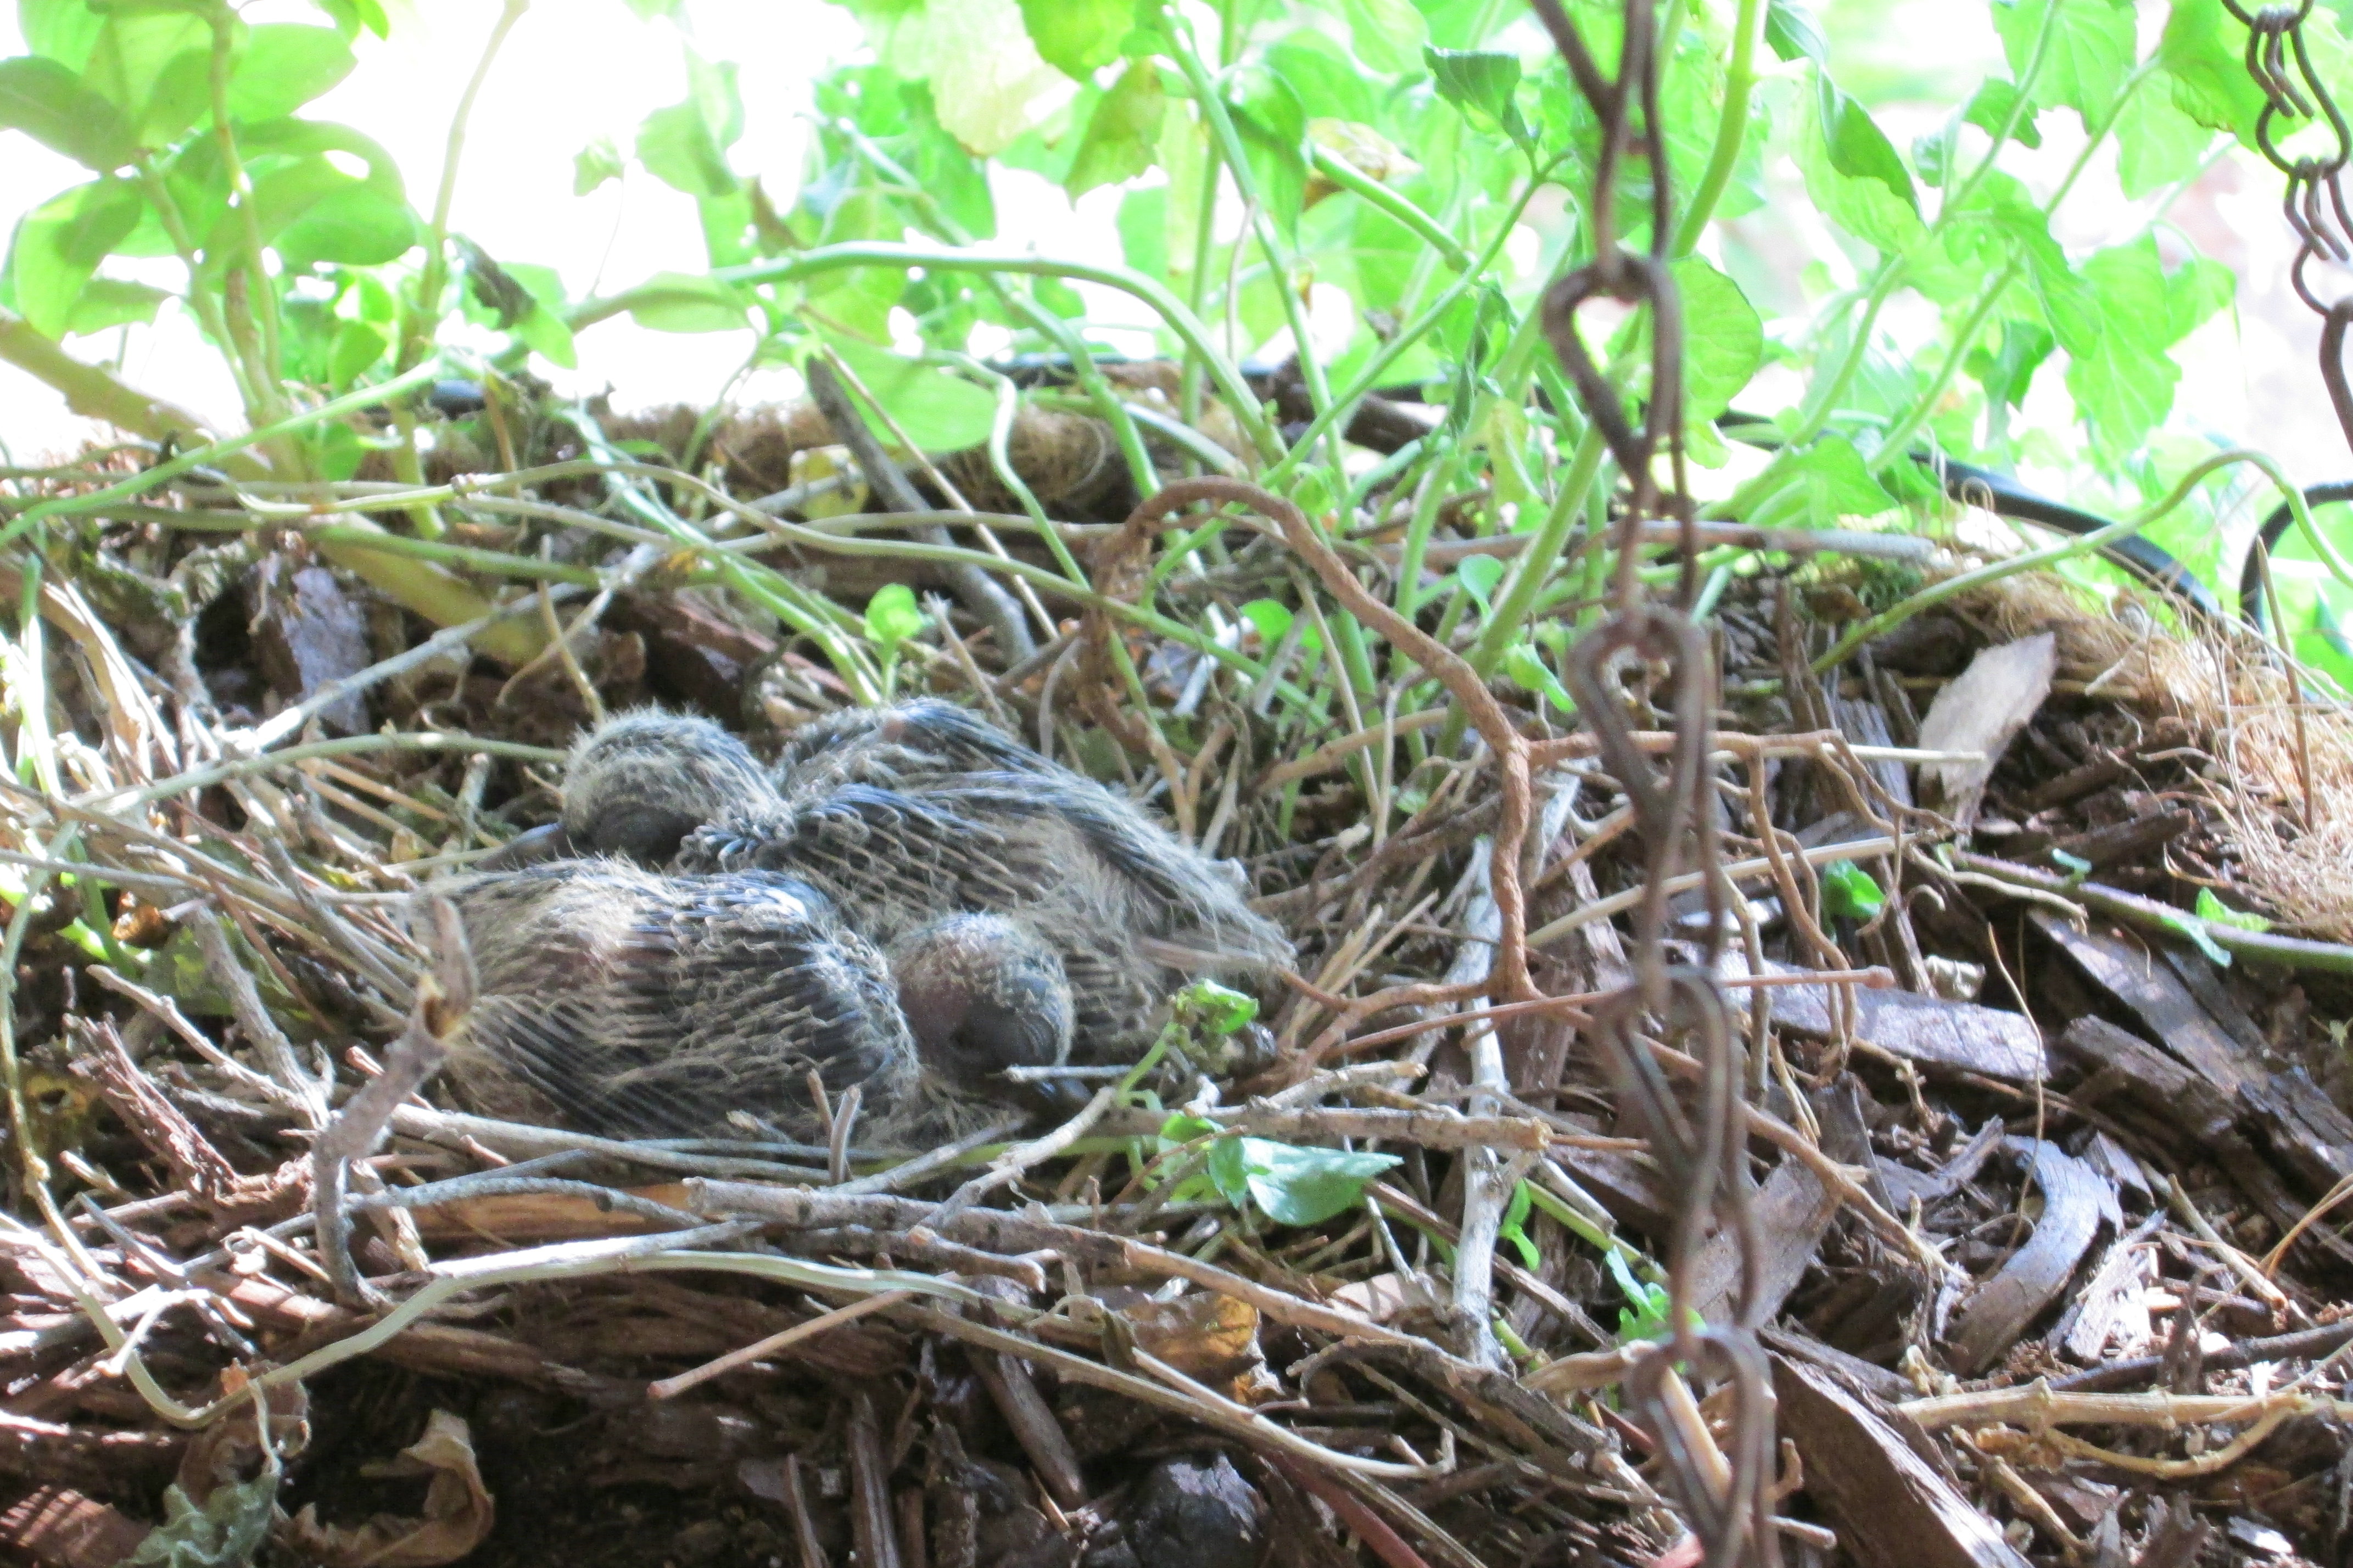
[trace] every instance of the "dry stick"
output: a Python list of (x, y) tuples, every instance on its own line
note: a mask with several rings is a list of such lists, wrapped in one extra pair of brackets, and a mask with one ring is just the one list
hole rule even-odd
[(1447, 689), (1493, 754), (1500, 777), (1501, 814), (1491, 848), (1493, 895), (1502, 926), (1494, 972), (1506, 1000), (1529, 1000), (1538, 994), (1527, 973), (1525, 894), (1520, 882), (1520, 857), (1531, 820), (1533, 791), (1530, 750), (1477, 672), (1466, 660), (1367, 591), (1295, 505), (1256, 486), (1221, 479), (1198, 479), (1167, 487), (1209, 501), (1230, 501), (1251, 508), (1277, 524), (1293, 551), (1306, 563), (1341, 605), (1406, 654)]
[(829, 1568), (829, 1561), (818, 1538), (803, 1482), (799, 1459), (797, 1454), (787, 1454), (784, 1462), (784, 1487), (787, 1510), (792, 1520), (800, 1568)]
[(857, 1319), (913, 1299), (912, 1291), (892, 1290), (872, 1295), (786, 1329), (679, 1374), (648, 1384), (647, 1393), (649, 1399), (667, 1400), (713, 1378), (771, 1355), (789, 1346), (811, 1339)]
[(1077, 1114), (1051, 1132), (1005, 1152), (993, 1163), (989, 1171), (964, 1184), (943, 1204), (931, 1222), (936, 1229), (993, 1191), (1018, 1178), (1027, 1170), (1059, 1155), (1078, 1141), (1110, 1110), (1119, 1096), (1118, 1085), (1105, 1084)]
[[(1744, 1106), (1746, 1131), (1793, 1155), (1886, 1238), (1913, 1256), (1937, 1278), (1958, 1278), (1958, 1270), (1925, 1237), (1911, 1231), (1857, 1183), (1849, 1168), (1836, 1162), (1795, 1129), (1756, 1106)], [(1703, 1075), (1703, 1066), (1697, 1058), (1659, 1042), (1648, 1042), (1654, 1057), (1675, 1076), (1696, 1080)]]
[[(1508, 1167), (1493, 1146), (1476, 1145), (1467, 1151), (1463, 1184), (1462, 1215), (1452, 1272), (1455, 1331), (1464, 1339), (1469, 1358), (1500, 1369), (1508, 1365), (1492, 1325), (1494, 1250), (1509, 1196), (1519, 1174), (1515, 1162)], [(1510, 1088), (1504, 1075), (1499, 1038), (1492, 1027), (1481, 1027), (1470, 1046), (1473, 1089), (1469, 1102), (1472, 1116), (1495, 1118)]]
[[(2242, 1369), (2254, 1363), (2327, 1356), (2353, 1342), (2353, 1321), (2344, 1321), (2322, 1327), (2240, 1342), (2201, 1356), (2202, 1365), (2209, 1373)], [(2160, 1354), (2106, 1362), (2081, 1372), (2045, 1381), (2058, 1393), (2094, 1392), (2165, 1372), (2167, 1358)]]
[(250, 972), (237, 960), (217, 914), (207, 910), (194, 921), (195, 932), (209, 973), (227, 994), (239, 1024), (269, 1063), (277, 1081), (294, 1095), (308, 1124), (315, 1130), (326, 1121), (328, 1097), (326, 1087), (301, 1068), (291, 1045), (263, 1004)]
[[(831, 364), (821, 356), (809, 360), (806, 370), (808, 390), (837, 439), (849, 448), (867, 479), (871, 493), (892, 512), (920, 512), (930, 509), (881, 447)], [(962, 604), (993, 631), (1001, 658), (1010, 666), (1027, 659), (1036, 652), (1020, 604), (977, 564), (966, 562), (944, 568)], [(914, 531), (926, 544), (945, 545), (951, 542), (945, 529), (936, 523), (919, 527)]]
[(1306, 1466), (1274, 1454), (1268, 1461), (1290, 1481), (1321, 1500), (1389, 1568), (1429, 1568), (1425, 1561), (1377, 1513), (1336, 1481)]
[(969, 1360), (1050, 1494), (1065, 1510), (1080, 1508), (1086, 1500), (1086, 1489), (1077, 1456), (1059, 1421), (1038, 1389), (1025, 1362), (1012, 1355), (982, 1353)]
[(857, 1556), (860, 1568), (902, 1568), (889, 1486), (890, 1464), (885, 1457), (872, 1394), (862, 1388), (853, 1393), (848, 1430), (852, 1496), (851, 1519)]
[(1326, 1449), (1246, 1408), (1225, 1401), (1205, 1401), (1047, 1344), (913, 1304), (899, 1309), (898, 1315), (928, 1331), (998, 1352), (1050, 1365), (1060, 1379), (1103, 1388), (1163, 1412), (1194, 1420), (1265, 1450), (1283, 1453), (1311, 1463), (1385, 1478), (1422, 1479), (1433, 1473), (1430, 1467), (1364, 1459)]
[(2295, 1312), (2302, 1316), (2300, 1310), (2264, 1272), (2262, 1265), (2222, 1237), (2210, 1219), (2197, 1207), (2177, 1176), (2168, 1176), (2168, 1195), (2171, 1208), (2201, 1237), (2261, 1300), (2278, 1312)]
[(975, 1151), (1003, 1141), (1027, 1125), (1027, 1117), (1013, 1117), (994, 1122), (965, 1137), (874, 1174), (834, 1184), (832, 1190), (844, 1195), (890, 1193), (956, 1164)]
[(346, 1305), (381, 1305), (382, 1295), (360, 1277), (348, 1250), (349, 1219), (343, 1205), (348, 1163), (365, 1156), (378, 1147), (400, 1105), (437, 1072), (447, 1056), (447, 1043), (471, 1009), (476, 993), (476, 973), (458, 911), (448, 900), (435, 896), (428, 903), (435, 961), (430, 972), (420, 978), (409, 1023), (386, 1054), (384, 1070), (363, 1085), (319, 1133), (313, 1148), (313, 1213), (317, 1247), (340, 1301)]
[(236, 1060), (183, 1016), (174, 999), (152, 993), (101, 964), (91, 964), (87, 972), (105, 987), (126, 997), (165, 1026), (203, 1059), (226, 1072), (231, 1079), (280, 1107), (300, 1115), (307, 1110), (306, 1103), (295, 1091)]
[(895, 1197), (845, 1197), (824, 1192), (691, 1177), (685, 1184), (684, 1207), (698, 1215), (758, 1217), (803, 1230), (857, 1225), (885, 1231), (927, 1226), (971, 1244), (1014, 1254), (1053, 1250), (1071, 1261), (1188, 1281), (1249, 1304), (1276, 1321), (1344, 1339), (1369, 1340), (1409, 1348), (1423, 1344), (1416, 1337), (1346, 1310), (1300, 1299), (1197, 1258), (1128, 1237), (994, 1209), (951, 1209), (952, 1202), (936, 1205)]
[[(1418, 1105), (1412, 1108), (1286, 1107), (1255, 1098), (1240, 1108), (1209, 1110), (1201, 1114), (1219, 1128), (1281, 1142), (1298, 1142), (1324, 1139), (1356, 1138), (1410, 1143), (1428, 1148), (1499, 1148), (1536, 1153), (1550, 1145), (1551, 1130), (1536, 1118), (1483, 1112), (1468, 1116), (1450, 1106)], [(1109, 1136), (1149, 1136), (1166, 1121), (1164, 1114), (1138, 1110), (1118, 1118), (1107, 1118), (1098, 1130)]]

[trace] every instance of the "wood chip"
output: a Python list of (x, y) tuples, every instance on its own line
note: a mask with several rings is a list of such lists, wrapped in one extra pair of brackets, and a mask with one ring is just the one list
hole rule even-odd
[(2030, 1241), (2012, 1255), (2000, 1271), (1973, 1292), (1958, 1311), (1952, 1338), (1954, 1368), (1966, 1377), (1978, 1374), (1995, 1363), (2022, 1334), (2031, 1321), (2059, 1297), (2091, 1245), (2104, 1217), (2118, 1225), (2120, 1215), (2114, 1188), (2087, 1164), (2068, 1155), (2048, 1142), (2021, 1139), (2010, 1142), (2031, 1160), (2031, 1180), (2042, 1194), (2043, 1207)]
[(1966, 829), (1974, 820), (1989, 777), (2012, 740), (2035, 714), (2049, 693), (2056, 665), (2055, 638), (2049, 632), (1979, 650), (1965, 671), (1939, 692), (1921, 723), (1917, 744), (1922, 750), (1981, 752), (1982, 762), (1924, 763), (1920, 771), (1924, 804), (1941, 810)]
[(1997, 1523), (1971, 1504), (1898, 1435), (1894, 1423), (1902, 1419), (1875, 1401), (1842, 1387), (1824, 1373), (1778, 1354), (1772, 1364), (1782, 1435), (1796, 1445), (1804, 1467), (1807, 1491), (1830, 1517), (1850, 1558), (1857, 1563), (1904, 1563), (1908, 1568), (2028, 1568), (2028, 1560), (2007, 1543)]

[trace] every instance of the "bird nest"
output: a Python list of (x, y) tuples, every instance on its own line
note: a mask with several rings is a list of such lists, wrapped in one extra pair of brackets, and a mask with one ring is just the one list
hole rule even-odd
[[(2190, 917), (2200, 881), (2310, 923), (2264, 860), (2254, 796), (2209, 788), (2214, 705), (2184, 716), (2185, 646), (2040, 601), (1967, 601), (1816, 675), (1837, 574), (1759, 578), (1719, 607), (1722, 710), (1704, 763), (1723, 812), (1716, 894), (1644, 834), (1617, 763), (1534, 682), (1492, 686), (1368, 588), (1396, 570), (1377, 542), (1335, 545), (1285, 508), (1235, 516), (1216, 573), (1159, 585), (1187, 618), (1137, 611), (1156, 531), (1234, 494), (1196, 482), (1118, 525), (1071, 525), (1100, 593), (1023, 659), (998, 645), (988, 609), (932, 602), (917, 630), (866, 620), (895, 690), (947, 700), (1166, 826), (1190, 855), (1240, 862), (1254, 911), (1296, 944), (1295, 963), (1242, 987), (1166, 984), (1134, 1038), (1078, 1042), (1083, 1109), (906, 1130), (844, 1101), (858, 1081), (768, 1091), (649, 1138), (565, 1105), (521, 1121), (456, 1092), (439, 1069), (475, 1036), (493, 936), (441, 893), (524, 829), (565, 816), (565, 748), (607, 714), (652, 699), (726, 721), (767, 752), (855, 702), (816, 639), (730, 595), (670, 583), (638, 543), (543, 659), (500, 668), (372, 599), (290, 533), (221, 562), (107, 521), (88, 540), (109, 571), (38, 584), (51, 643), (17, 712), (5, 860), (20, 878), (5, 973), (14, 1215), (0, 1223), (11, 1542), (48, 1562), (114, 1563), (150, 1541), (326, 1563), (857, 1562), (863, 1565), (1673, 1562), (1686, 1526), (1659, 1483), (1662, 1447), (1729, 1465), (1736, 1421), (1699, 1367), (1663, 1372), (1670, 1242), (1688, 1243), (1687, 1309), (1767, 1320), (1782, 1456), (1765, 1478), (1793, 1552), (2036, 1531), (2082, 1547), (2094, 1531), (2066, 1498), (2120, 1499), (2137, 1444), (2024, 1455), (2028, 1432), (2154, 1421), (2158, 1404), (2020, 1405), (2003, 1378), (2081, 1375), (2163, 1349), (2149, 1295), (2218, 1290), (2298, 1341), (2274, 1360), (2330, 1352), (2312, 1289), (2203, 1264), (2271, 1247), (2328, 1277), (2345, 1247), (2304, 1214), (2353, 1160), (2324, 1097), (2295, 1101), (2217, 1173), (2179, 1123), (2252, 1047), (2235, 1025), (2258, 1005), (2275, 1041), (2335, 1005), (2327, 945)], [(1629, 977), (1628, 921), (1650, 906), (1683, 957), (1729, 936), (1718, 970), (1744, 1043), (1749, 1222), (1710, 1233), (1707, 1204), (1662, 1179), (1659, 1136), (1599, 1041), (1601, 1002)], [(2242, 664), (2228, 725), (2275, 800), (2335, 788), (2342, 720), (2284, 704)], [(2178, 1058), (2121, 961), (2195, 939), (2244, 962), (2177, 984), (2217, 1044)], [(2231, 1387), (2191, 1414), (2248, 1445), (2312, 1435), (2326, 1408)], [(1698, 1104), (1705, 1068), (1663, 1009), (1636, 1032), (1670, 1106)], [(1627, 680), (1627, 754), (1671, 752), (1674, 690)], [(578, 493), (547, 488), (549, 554), (595, 561)], [(2190, 1529), (2160, 1486), (2123, 1500), (2136, 1533)], [(2153, 1103), (2116, 1086), (2146, 1057), (2182, 1079)], [(2239, 988), (2249, 968), (2304, 977), (2259, 1002)], [(2290, 858), (2334, 842), (2317, 823), (2278, 839)], [(1892, 1406), (1957, 1441), (1895, 1438)], [(2014, 1210), (2031, 1183), (2044, 1203), (2029, 1247)], [(1347, 667), (1369, 626), (1399, 657)], [(1632, 1421), (1619, 1389), (1664, 1390)], [(143, 606), (180, 593), (180, 631)]]

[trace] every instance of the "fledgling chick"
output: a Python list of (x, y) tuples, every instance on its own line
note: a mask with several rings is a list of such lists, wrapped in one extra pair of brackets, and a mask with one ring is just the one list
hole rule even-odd
[[(703, 720), (640, 712), (614, 721), (575, 747), (565, 776), (564, 821), (571, 841), (607, 847), (690, 873), (767, 869), (799, 878), (828, 894), (855, 928), (887, 944), (953, 909), (994, 913), (1017, 922), (1060, 958), (1074, 1002), (1079, 1059), (1118, 1060), (1147, 1043), (1161, 1002), (1194, 974), (1254, 980), (1292, 956), (1281, 931), (1246, 907), (1239, 876), (1188, 847), (1113, 792), (1008, 740), (948, 703), (924, 701), (837, 715), (797, 735), (774, 774), (750, 784), (758, 768), (737, 738)], [(702, 822), (663, 853), (675, 824), (698, 818)]]
[[(762, 871), (695, 878), (665, 877), (617, 861), (564, 861), (443, 885), (466, 925), (479, 975), (479, 997), (450, 1067), (464, 1093), (488, 1113), (620, 1137), (706, 1137), (723, 1134), (731, 1110), (747, 1110), (797, 1138), (818, 1142), (822, 1128), (806, 1082), (813, 1068), (832, 1098), (860, 1085), (865, 1122), (875, 1141), (922, 1146), (1001, 1113), (1013, 1098), (999, 1075), (1006, 1067), (1059, 1065), (1070, 1047), (1070, 998), (1050, 952), (964, 916), (907, 931), (886, 952), (841, 923), (825, 895), (792, 878)], [(902, 994), (921, 1003), (913, 1020), (900, 1006)]]

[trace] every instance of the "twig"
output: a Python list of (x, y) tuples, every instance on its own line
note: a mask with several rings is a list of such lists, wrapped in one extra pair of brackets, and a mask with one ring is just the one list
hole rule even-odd
[(717, 1377), (860, 1318), (913, 1299), (911, 1291), (892, 1290), (875, 1294), (786, 1329), (681, 1373), (649, 1384), (647, 1393), (650, 1399), (667, 1400)]
[(1077, 1456), (1055, 1415), (1040, 1394), (1026, 1363), (1015, 1355), (981, 1353), (969, 1360), (1052, 1499), (1064, 1509), (1076, 1509), (1086, 1500), (1086, 1489)]
[[(830, 362), (817, 356), (808, 362), (806, 373), (808, 390), (838, 440), (849, 448), (867, 479), (871, 494), (891, 512), (918, 512), (930, 510), (873, 435)], [(999, 656), (1008, 665), (1017, 665), (1036, 654), (1020, 604), (978, 564), (960, 561), (944, 568), (965, 607), (989, 627), (997, 641)], [(945, 528), (931, 523), (913, 530), (919, 538), (932, 545), (947, 545), (950, 542)]]
[(396, 1108), (436, 1073), (447, 1058), (448, 1043), (474, 1005), (477, 975), (455, 904), (437, 896), (426, 905), (432, 926), (433, 968), (419, 983), (409, 1024), (386, 1054), (384, 1072), (364, 1084), (320, 1132), (313, 1150), (313, 1209), (317, 1247), (342, 1303), (376, 1306), (383, 1298), (358, 1275), (347, 1247), (348, 1221), (343, 1201), (348, 1163), (373, 1152), (388, 1131)]
[(996, 1189), (1018, 1178), (1025, 1171), (1061, 1154), (1088, 1132), (1118, 1100), (1120, 1086), (1109, 1083), (1097, 1090), (1087, 1105), (1055, 1131), (1001, 1153), (987, 1172), (964, 1184), (942, 1205), (930, 1223), (936, 1228), (944, 1228), (951, 1218)]

